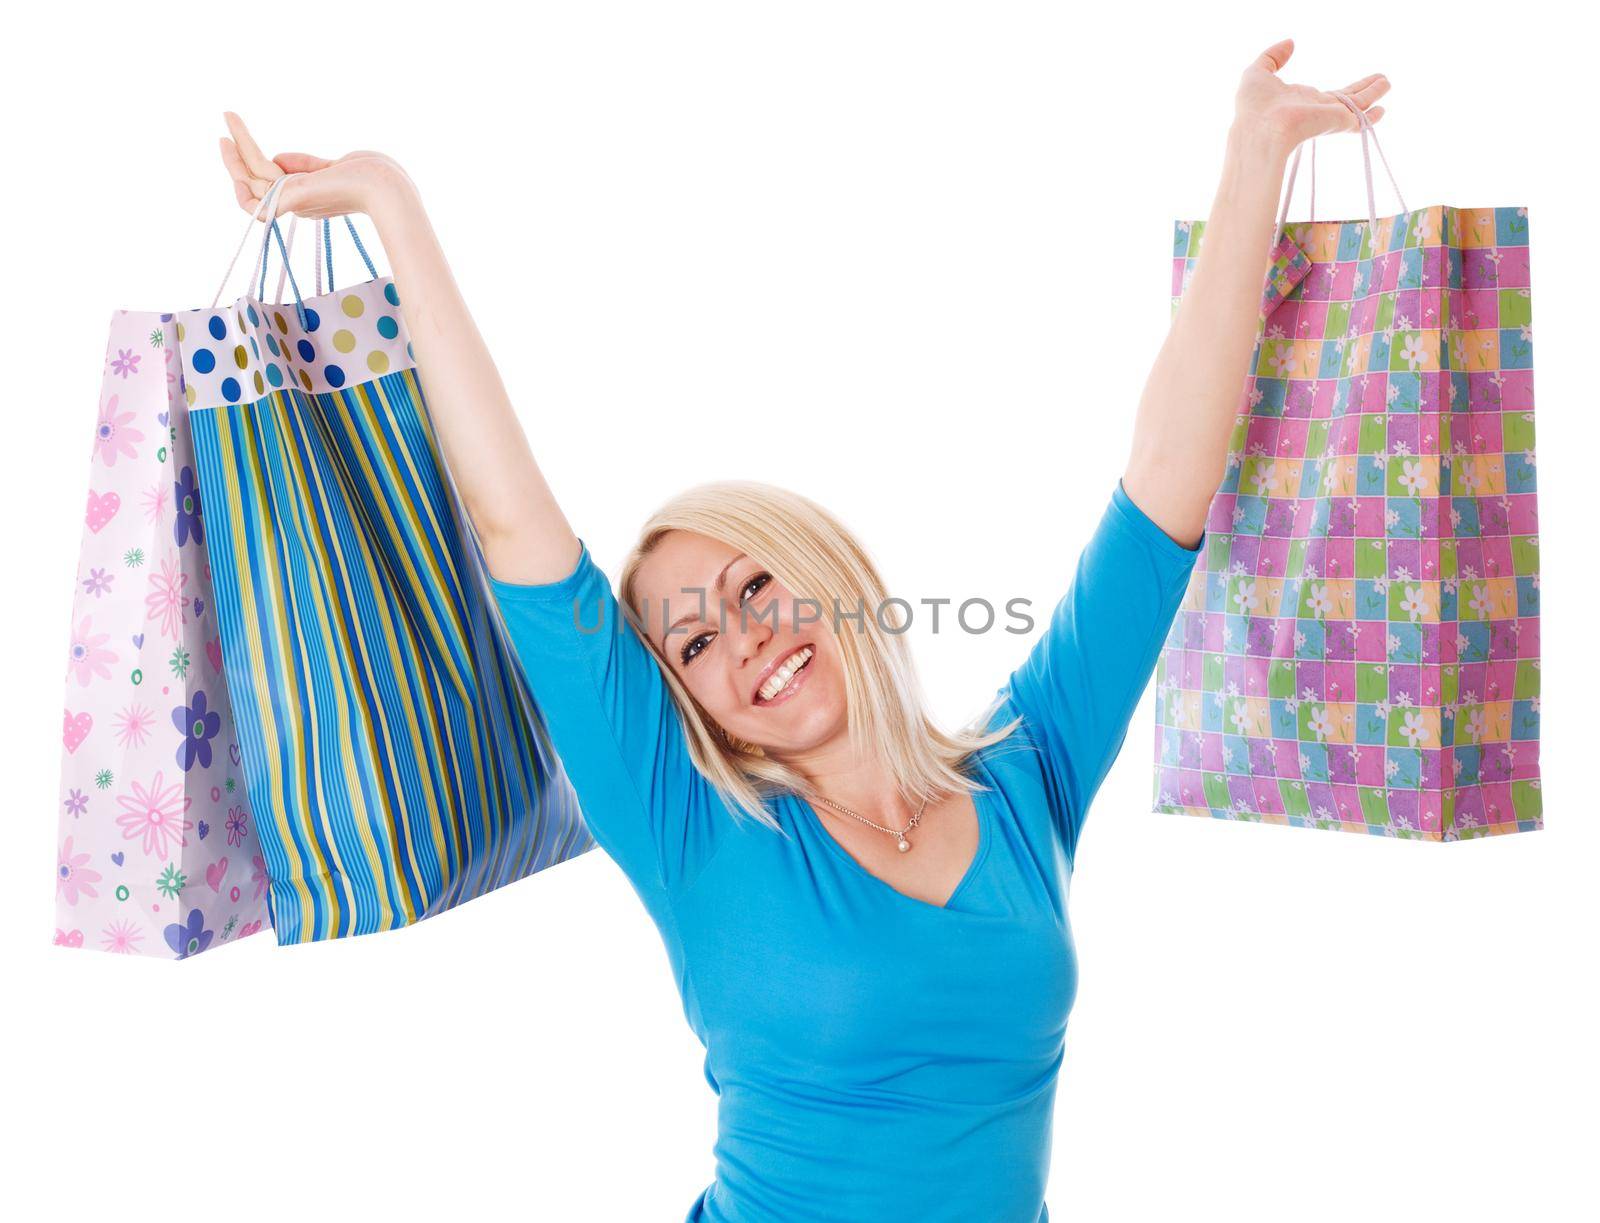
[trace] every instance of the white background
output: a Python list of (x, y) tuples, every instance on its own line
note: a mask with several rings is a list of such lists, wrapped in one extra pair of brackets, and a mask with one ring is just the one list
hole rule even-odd
[[(4, 774), (4, 1177), (16, 1219), (500, 1218), (678, 1221), (711, 1177), (715, 1108), (655, 930), (621, 873), (599, 850), (404, 933), (287, 950), (260, 938), (175, 966), (50, 947), (61, 680), (106, 321), (114, 307), (171, 310), (206, 304), (245, 226), (215, 149), (224, 107), (240, 111), (269, 151), (383, 149), (411, 170), (568, 516), (610, 573), (650, 508), (690, 482), (739, 475), (789, 485), (831, 506), (862, 534), (901, 595), (1054, 602), (1121, 469), (1138, 395), (1167, 326), (1171, 222), (1209, 210), (1239, 69), (1279, 36), (1299, 40), (1286, 78), (1334, 89), (1375, 70), (1394, 82), (1378, 132), (1408, 204), (1530, 208), (1545, 599), (1545, 832), (1443, 846), (1148, 814), (1150, 696), (1089, 819), (1071, 904), (1082, 974), (1058, 1096), (1049, 1206), (1059, 1219), (1592, 1219), (1596, 1062), (1593, 741), (1593, 328), (1592, 31), (1542, 5), (1106, 6), (804, 4), (489, 6), (49, 5), (10, 19), (3, 52), (6, 479)], [(947, 724), (976, 712), (1033, 639), (924, 632), (915, 639), (925, 684)], [(1358, 139), (1320, 141), (1318, 216), (1365, 216)], [(1379, 215), (1400, 210), (1379, 169)]]

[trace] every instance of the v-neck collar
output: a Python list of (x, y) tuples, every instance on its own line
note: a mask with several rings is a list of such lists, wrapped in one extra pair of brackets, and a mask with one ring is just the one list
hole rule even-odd
[(938, 905), (907, 894), (867, 869), (832, 835), (813, 806), (798, 794), (789, 796), (813, 829), (829, 848), (852, 872), (903, 901), (932, 912), (950, 912), (978, 875), (988, 854), (992, 835), (992, 814), (987, 803), (994, 792), (991, 778), (981, 764), (976, 767), (987, 789), (971, 793), (978, 825), (978, 844), (970, 864), (946, 902)]

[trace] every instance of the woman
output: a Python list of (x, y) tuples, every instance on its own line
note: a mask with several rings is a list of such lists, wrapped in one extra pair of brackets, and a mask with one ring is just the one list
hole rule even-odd
[(1045, 1220), (1053, 1099), (1077, 974), (1065, 900), (1084, 813), (1119, 750), (1197, 556), (1255, 339), (1268, 244), (1288, 154), (1304, 139), (1380, 119), (1387, 80), (1369, 75), (1337, 95), (1279, 81), (1293, 44), (1282, 40), (1244, 70), (1202, 256), (1141, 397), (1128, 464), (1043, 636), (972, 727), (949, 735), (925, 715), (897, 615), (867, 554), (836, 519), (800, 495), (736, 481), (689, 490), (654, 515), (622, 570), (620, 603), (551, 495), (409, 179), (389, 157), (361, 151), (332, 162), (298, 153), (267, 160), (234, 115), (221, 151), (248, 211), (283, 173), (282, 208), (312, 218), (361, 211), (375, 221), (404, 297), (414, 353), (437, 432), (483, 546), (508, 628), (596, 840), (623, 868), (660, 930), (719, 1105), (716, 1178), (689, 1210), (688, 1220)]

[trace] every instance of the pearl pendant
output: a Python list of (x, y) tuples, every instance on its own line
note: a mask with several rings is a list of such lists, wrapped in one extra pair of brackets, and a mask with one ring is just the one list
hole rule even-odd
[(897, 846), (898, 850), (903, 853), (908, 851), (911, 847), (909, 842), (901, 835)]

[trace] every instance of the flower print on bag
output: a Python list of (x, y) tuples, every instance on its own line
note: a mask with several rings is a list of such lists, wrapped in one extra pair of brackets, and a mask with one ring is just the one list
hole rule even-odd
[(195, 691), (190, 705), (182, 705), (172, 710), (172, 719), (175, 727), (186, 736), (176, 751), (177, 762), (188, 772), (197, 761), (203, 768), (210, 768), (212, 761), (211, 740), (219, 733), (221, 720), (219, 713), (208, 709), (208, 700), (204, 690)]
[(154, 726), (155, 718), (154, 713), (135, 702), (116, 714), (117, 740), (122, 747), (142, 747)]
[(148, 620), (159, 620), (162, 634), (177, 640), (182, 626), (186, 621), (186, 612), (191, 599), (182, 592), (190, 576), (182, 572), (177, 556), (171, 555), (162, 558), (160, 573), (152, 572), (149, 576), (150, 590), (145, 599)]
[(241, 845), (248, 835), (248, 827), (245, 809), (241, 807), (230, 807), (226, 820), (227, 841), (230, 846)]
[(147, 519), (154, 524), (159, 521), (166, 509), (167, 501), (167, 484), (163, 481), (144, 491), (141, 498)]
[(90, 854), (86, 852), (74, 854), (73, 837), (67, 837), (58, 852), (57, 887), (58, 896), (70, 905), (76, 905), (80, 897), (98, 898), (98, 893), (93, 885), (99, 882), (102, 877), (100, 873), (89, 868)]
[(180, 547), (191, 539), (197, 544), (204, 544), (204, 533), (199, 490), (193, 468), (185, 465), (174, 483), (175, 512), (174, 529), (176, 542)]
[(115, 577), (103, 568), (91, 568), (88, 572), (88, 576), (81, 581), (86, 594), (99, 598), (111, 592)]
[(180, 960), (205, 951), (213, 939), (213, 932), (204, 928), (204, 918), (200, 909), (192, 909), (185, 924), (169, 924), (165, 930), (165, 940)]
[(111, 638), (109, 633), (97, 634), (93, 632), (92, 617), (84, 617), (75, 631), (69, 649), (69, 669), (81, 686), (87, 687), (94, 678), (111, 679), (109, 666), (117, 661), (117, 654), (104, 645)]
[(188, 875), (178, 870), (175, 864), (169, 862), (155, 882), (155, 886), (163, 897), (174, 900), (178, 898), (188, 883)]
[(147, 787), (136, 781), (131, 784), (131, 793), (117, 797), (117, 802), (123, 813), (116, 818), (126, 840), (141, 840), (143, 852), (161, 861), (172, 857), (171, 847), (185, 847), (188, 843), (184, 833), (193, 827), (192, 822), (183, 818), (193, 800), (185, 795), (182, 777), (170, 787), (165, 785), (164, 774), (157, 772)]
[(108, 467), (115, 465), (118, 457), (137, 458), (136, 443), (144, 441), (144, 433), (131, 427), (136, 415), (132, 412), (118, 413), (118, 395), (111, 395), (102, 408), (97, 424), (95, 439), (96, 452)]
[(102, 944), (106, 951), (116, 954), (139, 954), (138, 944), (143, 938), (143, 932), (131, 922), (126, 920), (119, 920), (108, 925), (101, 933)]
[(141, 355), (134, 352), (130, 349), (120, 349), (116, 358), (112, 359), (110, 363), (112, 371), (125, 380), (130, 376), (136, 374), (141, 360)]

